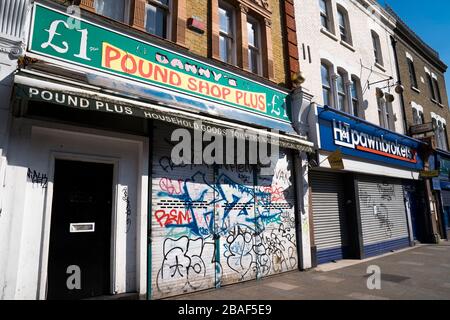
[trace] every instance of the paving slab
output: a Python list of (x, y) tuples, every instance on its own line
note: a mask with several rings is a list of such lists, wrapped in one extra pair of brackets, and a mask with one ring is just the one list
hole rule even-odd
[[(438, 245), (424, 245), (366, 260), (341, 261), (303, 272), (294, 271), (258, 280), (245, 282), (217, 289), (194, 293), (172, 298), (172, 299), (195, 300), (318, 300), (437, 300), (450, 300), (450, 243), (445, 242)], [(372, 273), (368, 274), (368, 266), (377, 265), (381, 271), (381, 290), (369, 290), (367, 283)]]

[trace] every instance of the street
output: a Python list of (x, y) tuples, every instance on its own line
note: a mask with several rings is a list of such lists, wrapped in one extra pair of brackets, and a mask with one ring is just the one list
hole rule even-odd
[[(331, 300), (339, 299), (354, 300), (443, 300), (450, 299), (450, 243), (443, 242), (438, 245), (421, 245), (408, 249), (365, 261), (346, 267), (344, 266), (353, 262), (343, 261), (333, 264), (323, 265), (314, 270), (306, 272), (295, 271), (261, 280), (253, 281), (227, 286), (219, 289), (200, 292), (172, 298), (183, 300)], [(370, 266), (378, 266), (381, 270), (381, 290), (369, 290), (366, 285), (369, 275), (366, 270)]]

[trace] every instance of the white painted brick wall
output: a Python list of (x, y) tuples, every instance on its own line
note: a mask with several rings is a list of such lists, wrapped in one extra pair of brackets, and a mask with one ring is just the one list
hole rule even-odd
[[(367, 82), (374, 82), (389, 78), (391, 75), (397, 81), (397, 75), (394, 54), (391, 44), (390, 36), (393, 32), (394, 24), (389, 24), (381, 21), (379, 11), (372, 15), (371, 10), (364, 8), (361, 3), (370, 5), (371, 1), (361, 0), (330, 0), (334, 24), (335, 33), (339, 41), (333, 39), (321, 32), (321, 26), (319, 6), (319, 0), (295, 0), (295, 8), (300, 61), (300, 67), (307, 79), (303, 85), (305, 90), (314, 95), (313, 102), (323, 106), (321, 75), (320, 71), (321, 59), (326, 59), (333, 63), (335, 71), (339, 67), (344, 69), (350, 74), (357, 76), (360, 80), (363, 88)], [(337, 3), (346, 9), (348, 13), (354, 51), (352, 51), (340, 43), (337, 20)], [(381, 88), (388, 83), (381, 83), (372, 87), (363, 94), (363, 100), (366, 105), (365, 116), (367, 121), (379, 125), (378, 109), (376, 95), (376, 86)], [(379, 35), (382, 49), (385, 72), (375, 66), (371, 30), (373, 30)], [(403, 113), (399, 96), (391, 87), (391, 92), (394, 96), (393, 111), (396, 116), (395, 131), (404, 134)], [(306, 61), (303, 57), (302, 44), (310, 48), (312, 62), (309, 64), (308, 52), (306, 48)], [(361, 63), (368, 68), (372, 67), (375, 73), (361, 67)]]

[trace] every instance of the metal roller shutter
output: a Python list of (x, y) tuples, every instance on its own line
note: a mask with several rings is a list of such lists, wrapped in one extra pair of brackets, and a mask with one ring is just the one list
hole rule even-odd
[(255, 251), (257, 252), (258, 264), (258, 277), (262, 277), (297, 269), (298, 262), (296, 236), (295, 201), (295, 192), (293, 170), (293, 162), (290, 153), (286, 150), (280, 149), (279, 159), (274, 172), (273, 176), (263, 176), (259, 173), (257, 177), (256, 196), (256, 215), (258, 218), (256, 221), (256, 230), (261, 232), (255, 239)]
[(254, 167), (243, 165), (228, 165), (219, 167), (216, 182), (217, 195), (216, 200), (217, 225), (220, 238), (220, 260), (222, 268), (222, 279), (221, 283), (224, 285), (241, 281), (256, 279), (256, 255), (254, 250), (255, 220), (254, 177)]
[(262, 176), (258, 167), (251, 165), (223, 165), (219, 166), (197, 165), (187, 165), (175, 166), (171, 160), (171, 152), (173, 145), (169, 140), (174, 127), (165, 125), (155, 127), (153, 143), (151, 231), (151, 268), (152, 298), (161, 298), (258, 278), (290, 270), (297, 269), (297, 251), (295, 237), (295, 198), (292, 162), (289, 151), (281, 151), (273, 174), (269, 176)]
[(450, 191), (442, 190), (441, 192), (442, 198), (442, 202), (444, 207), (449, 207), (450, 205)]
[(215, 242), (211, 232), (214, 222), (214, 191), (212, 187), (214, 180), (214, 168), (204, 165), (187, 165), (175, 166), (171, 160), (171, 152), (173, 145), (170, 140), (173, 127), (164, 124), (156, 127), (154, 131), (153, 148), (152, 178), (151, 243), (151, 277), (154, 299), (214, 287), (216, 283)]
[(409, 236), (403, 186), (401, 181), (396, 179), (365, 176), (358, 176), (357, 180), (361, 219), (364, 250), (364, 255), (367, 257), (378, 255), (397, 249), (409, 246)]
[(344, 249), (347, 243), (347, 238), (344, 218), (344, 189), (343, 180), (339, 174), (323, 172), (310, 171), (310, 183), (312, 195), (313, 218), (315, 243), (317, 247), (317, 259), (319, 264), (342, 259)]

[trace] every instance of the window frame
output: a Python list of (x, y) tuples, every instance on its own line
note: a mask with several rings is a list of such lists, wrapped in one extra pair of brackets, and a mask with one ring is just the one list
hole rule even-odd
[[(219, 53), (219, 57), (220, 61), (224, 62), (229, 64), (236, 65), (237, 61), (237, 38), (238, 40), (237, 33), (237, 10), (234, 6), (229, 3), (225, 1), (218, 1), (218, 22), (219, 26), (218, 31), (219, 41), (218, 45)], [(231, 19), (230, 28), (232, 33), (231, 37), (227, 32), (222, 31), (220, 21), (221, 16), (220, 13), (221, 9), (227, 11), (231, 13)], [(231, 42), (231, 47), (230, 51), (231, 53), (229, 61), (224, 61), (221, 56), (221, 36)]]
[[(388, 102), (385, 96), (381, 97), (377, 97), (378, 112), (379, 118), (380, 126), (388, 130), (395, 131), (395, 125), (392, 120), (394, 116), (391, 112), (392, 108), (392, 103)], [(391, 127), (391, 124), (394, 124), (394, 128)], [(377, 92), (378, 90), (382, 91), (381, 89), (377, 88)]]
[[(88, 9), (97, 14), (112, 20), (125, 24), (129, 25), (131, 22), (131, 13), (132, 9), (135, 10), (132, 7), (132, 0), (123, 0), (124, 6), (123, 20), (118, 20), (116, 19), (103, 14), (96, 11), (96, 0), (92, 0), (92, 7), (87, 7), (83, 5), (80, 5), (83, 7)], [(118, 0), (114, 0), (112, 1), (116, 1)]]
[(371, 30), (371, 34), (373, 49), (375, 61), (375, 64), (377, 64), (381, 66), (384, 66), (383, 53), (382, 54), (381, 41), (379, 35), (373, 30)]
[[(350, 22), (347, 10), (345, 8), (338, 4), (337, 7), (337, 16), (339, 33), (341, 40), (342, 41), (350, 45), (352, 45), (352, 38), (351, 33)], [(340, 21), (341, 15), (344, 25), (341, 25)], [(344, 32), (341, 32), (343, 28)]]
[(422, 111), (415, 108), (413, 108), (413, 119), (414, 125), (419, 125), (424, 124), (424, 113)]
[(408, 69), (409, 71), (409, 75), (411, 86), (411, 87), (415, 89), (419, 89), (418, 86), (417, 76), (413, 60), (412, 60), (409, 58), (407, 58)]
[[(350, 90), (351, 101), (352, 105), (351, 106), (351, 113), (353, 116), (360, 117), (361, 101), (361, 91), (360, 93), (361, 87), (361, 83), (359, 78), (352, 74), (351, 78), (351, 82), (352, 82)], [(355, 111), (355, 103), (356, 105), (356, 114)], [(356, 93), (355, 97), (353, 93), (354, 92)]]
[[(340, 111), (347, 112), (349, 108), (348, 103), (348, 97), (346, 81), (347, 79), (348, 74), (343, 70), (339, 70), (337, 71), (336, 84), (337, 102), (336, 109)], [(341, 79), (342, 83), (342, 88), (339, 87), (339, 79)], [(343, 104), (341, 107), (340, 103), (342, 97)]]
[[(261, 22), (256, 18), (251, 15), (247, 15), (247, 19), (246, 23), (247, 27), (247, 37), (249, 32), (248, 28), (249, 24), (256, 25), (256, 28), (254, 37), (256, 42), (259, 47), (255, 47), (248, 42), (248, 67), (250, 71), (258, 75), (263, 76), (263, 66), (262, 57), (263, 53), (262, 30)], [(257, 53), (257, 68), (256, 72), (251, 69), (251, 62), (250, 64), (251, 59), (250, 55), (252, 51)]]
[[(144, 28), (146, 32), (160, 38), (169, 40), (171, 39), (172, 27), (173, 5), (174, 1), (172, 0), (168, 0), (168, 5), (165, 5), (156, 0), (144, 0), (145, 4), (144, 8), (145, 12), (144, 17)], [(161, 36), (157, 34), (152, 33), (147, 30), (147, 7), (148, 5), (152, 5), (158, 9), (162, 9), (166, 14), (166, 34), (165, 36)]]
[(442, 94), (441, 96), (440, 88), (438, 80), (434, 77), (432, 75), (432, 80), (435, 92), (436, 98), (438, 99), (434, 99), (440, 104), (442, 104)]
[[(320, 18), (321, 27), (325, 28), (327, 31), (332, 32), (333, 32), (332, 24), (332, 20), (330, 14), (330, 1), (328, 0), (319, 0), (319, 4)], [(323, 2), (325, 5), (325, 12), (323, 11), (321, 6), (321, 2)], [(325, 22), (326, 25), (323, 24), (323, 20), (324, 18)]]
[[(321, 65), (321, 72), (322, 92), (322, 96), (324, 105), (327, 105), (334, 108), (333, 97), (334, 92), (333, 91), (332, 67), (333, 66), (328, 63), (322, 60)], [(323, 80), (322, 70), (325, 67), (327, 71), (327, 76), (329, 84), (330, 85), (326, 85)], [(324, 95), (325, 89), (327, 92), (328, 99), (328, 104), (326, 103), (325, 94)]]
[(436, 92), (434, 90), (434, 84), (433, 79), (431, 74), (427, 72), (427, 78), (428, 86), (431, 96), (432, 97), (430, 97), (432, 101), (437, 101), (436, 98)]

